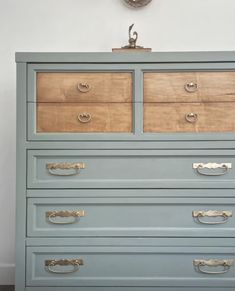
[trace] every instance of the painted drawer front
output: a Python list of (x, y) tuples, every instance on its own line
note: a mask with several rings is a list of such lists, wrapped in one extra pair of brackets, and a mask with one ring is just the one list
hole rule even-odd
[(147, 102), (216, 102), (220, 101), (224, 102), (231, 101), (235, 101), (235, 72), (218, 72), (180, 72), (176, 73), (172, 72), (167, 73), (149, 72), (144, 73), (144, 101)]
[(177, 198), (173, 199), (149, 198), (145, 199), (137, 198), (89, 198), (70, 198), (69, 200), (66, 198), (28, 198), (28, 219), (27, 223), (28, 235), (30, 237), (38, 236), (43, 237), (57, 237), (106, 236), (171, 236), (177, 237), (182, 236), (213, 237), (224, 236), (235, 237), (235, 223), (234, 219), (235, 211), (235, 199), (215, 199)]
[(132, 103), (80, 103), (37, 103), (37, 132), (108, 132), (132, 132)]
[[(234, 283), (235, 269), (234, 265), (235, 255), (235, 248), (197, 247), (177, 247), (173, 248), (167, 247), (146, 247), (141, 247), (27, 247), (27, 286), (115, 286), (119, 287), (124, 286), (166, 286), (168, 287), (187, 286), (234, 287)], [(218, 272), (218, 274), (211, 273)]]
[(140, 150), (59, 150), (28, 150), (28, 188), (131, 188), (160, 188), (231, 188), (235, 187), (235, 179), (234, 170), (231, 166), (235, 164), (235, 152), (227, 150), (216, 151), (214, 150), (201, 150), (197, 151), (183, 150), (148, 150), (150, 151)]
[(144, 132), (235, 132), (235, 103), (231, 102), (226, 102), (222, 103), (216, 102), (218, 103), (144, 103)]
[(132, 74), (125, 72), (59, 72), (55, 73), (51, 72), (41, 72), (37, 74), (37, 101), (40, 102), (132, 102)]

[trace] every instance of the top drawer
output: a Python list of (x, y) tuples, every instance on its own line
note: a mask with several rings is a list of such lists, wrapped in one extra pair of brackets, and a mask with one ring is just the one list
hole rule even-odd
[(218, 72), (188, 72), (168, 73), (148, 72), (144, 73), (144, 101), (147, 102), (206, 102), (235, 101), (235, 72)]
[(36, 98), (37, 102), (132, 102), (132, 73), (128, 72), (55, 72), (38, 72), (36, 78), (36, 92), (37, 96)]

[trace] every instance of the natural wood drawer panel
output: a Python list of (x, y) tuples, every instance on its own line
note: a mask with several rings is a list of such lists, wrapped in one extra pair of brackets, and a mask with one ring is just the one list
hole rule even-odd
[(68, 104), (60, 103), (37, 103), (37, 132), (132, 132), (132, 103), (105, 103), (107, 104), (99, 103), (85, 103), (81, 104), (67, 103)]
[[(223, 247), (177, 246), (171, 247), (163, 246), (155, 247), (143, 246), (139, 247), (133, 246), (72, 246), (66, 246), (51, 246), (27, 247), (26, 252), (27, 263), (26, 270), (26, 278), (27, 286), (74, 286), (78, 287), (83, 286), (153, 286), (164, 286), (170, 287), (183, 286), (194, 287), (204, 286), (224, 287), (222, 286), (234, 287), (235, 281), (235, 268), (233, 264), (235, 259), (235, 247)], [(195, 260), (206, 261), (211, 260), (211, 264), (199, 267), (195, 266)], [(220, 274), (212, 274), (209, 272), (220, 272)], [(219, 265), (215, 267), (212, 264), (217, 262)], [(224, 260), (226, 266), (221, 266)]]
[[(147, 132), (231, 132), (235, 131), (235, 102), (229, 102), (225, 103), (154, 103), (144, 103), (144, 131)], [(191, 118), (190, 115), (194, 114)]]
[[(235, 101), (235, 72), (200, 72), (160, 73), (155, 72), (151, 73), (144, 73), (144, 102), (205, 102), (228, 101)], [(184, 87), (189, 83), (193, 83), (192, 88)], [(196, 91), (194, 92), (188, 92), (187, 90)], [(193, 87), (197, 84), (197, 88)]]
[(97, 237), (118, 237), (122, 236), (135, 237), (143, 237), (147, 236), (156, 237), (222, 237), (224, 236), (235, 237), (235, 199), (223, 198), (218, 199), (194, 198), (125, 198), (70, 198), (28, 198), (28, 205), (27, 232), (29, 237), (82, 237), (86, 236)]
[(89, 72), (87, 73), (37, 73), (37, 101), (40, 102), (132, 102), (132, 73), (95, 73)]

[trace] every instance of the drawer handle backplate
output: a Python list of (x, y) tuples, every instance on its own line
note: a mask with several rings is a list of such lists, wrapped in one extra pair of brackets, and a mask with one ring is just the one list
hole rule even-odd
[(47, 168), (50, 174), (60, 176), (69, 176), (78, 174), (80, 170), (85, 168), (85, 164), (83, 163), (48, 163), (47, 165), (46, 163), (46, 168)]
[[(209, 176), (220, 176), (225, 174), (229, 171), (228, 170), (232, 168), (232, 163), (193, 163), (193, 169), (196, 169), (199, 174)], [(207, 172), (209, 171), (203, 171), (203, 169), (208, 169), (213, 171)], [(218, 169), (222, 169), (222, 171), (218, 172), (216, 172), (214, 171)]]
[[(234, 260), (232, 259), (223, 260), (213, 259), (208, 260), (200, 259), (195, 259), (194, 261), (193, 259), (193, 264), (197, 270), (198, 271), (205, 274), (213, 274), (211, 275), (222, 274), (227, 273), (234, 264)], [(204, 269), (203, 267), (211, 267), (215, 268), (216, 267), (221, 267), (219, 266), (223, 267), (223, 270), (219, 271), (209, 271)]]
[(198, 90), (198, 86), (197, 83), (191, 82), (187, 83), (186, 83), (184, 87), (187, 92), (192, 93), (196, 92)]
[[(56, 224), (72, 224), (78, 221), (80, 217), (84, 217), (85, 215), (85, 211), (83, 210), (75, 211), (71, 211), (63, 210), (61, 211), (50, 211), (46, 212), (46, 216), (51, 223)], [(58, 221), (54, 220), (55, 217), (70, 218), (68, 217), (73, 218), (72, 220), (60, 221)]]
[[(84, 265), (84, 263), (82, 259), (62, 259), (58, 260), (46, 260), (45, 263), (45, 267), (47, 271), (52, 273), (59, 274), (64, 274), (73, 273), (79, 270), (79, 266)], [(66, 270), (57, 270), (52, 267), (56, 267), (54, 266), (72, 266), (72, 269)]]
[[(197, 219), (200, 223), (205, 224), (222, 224), (227, 222), (229, 218), (233, 216), (233, 212), (231, 211), (226, 211), (210, 210), (206, 211), (201, 210), (197, 211), (193, 211), (192, 213), (192, 216)], [(202, 219), (205, 217), (220, 217), (223, 219), (219, 221), (206, 221)]]
[(77, 88), (80, 92), (85, 93), (89, 92), (91, 89), (91, 85), (87, 84), (89, 83), (84, 83), (80, 82), (79, 84), (78, 82)]
[(81, 123), (87, 123), (91, 121), (92, 117), (90, 113), (81, 113), (80, 115), (79, 113), (77, 117), (78, 119)]

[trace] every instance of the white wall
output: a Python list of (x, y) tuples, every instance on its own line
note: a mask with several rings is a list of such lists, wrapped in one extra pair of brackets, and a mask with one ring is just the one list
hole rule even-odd
[(127, 32), (129, 24), (136, 23), (135, 28), (139, 33), (139, 44), (152, 47), (154, 51), (187, 51), (210, 50), (235, 50), (235, 19), (234, 15), (235, 7), (235, 0), (153, 0), (149, 6), (138, 10), (130, 9), (123, 5), (121, 0), (0, 0), (0, 145), (0, 284), (10, 284), (14, 282), (14, 241), (15, 177), (15, 70), (14, 55), (15, 51), (110, 51), (112, 47), (118, 47), (127, 43)]

